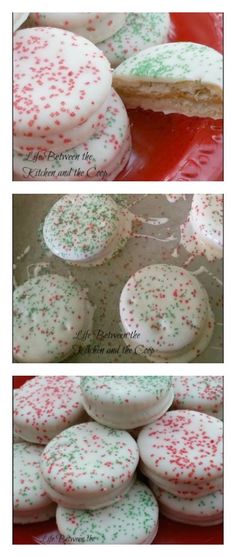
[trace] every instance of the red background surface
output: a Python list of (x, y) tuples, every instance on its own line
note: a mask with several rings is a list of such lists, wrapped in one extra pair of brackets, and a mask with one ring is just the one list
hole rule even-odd
[[(148, 110), (135, 109), (128, 111), (131, 124), (133, 146), (132, 153), (129, 163), (116, 180), (140, 181), (145, 180), (183, 181), (210, 180), (217, 181), (223, 179), (223, 124), (221, 120), (215, 120), (204, 118), (191, 118), (177, 114), (166, 115)], [(172, 29), (168, 42), (185, 41), (198, 42), (222, 52), (223, 48), (223, 20), (220, 14), (210, 13), (171, 13)]]
[[(153, 544), (223, 544), (223, 525), (220, 525), (208, 527), (201, 527), (182, 524), (172, 521), (161, 515), (160, 514), (159, 525), (159, 531)], [(58, 533), (55, 520), (50, 520), (50, 521), (38, 523), (39, 524), (14, 525), (13, 530), (13, 544), (33, 544), (58, 543), (57, 538)], [(13, 377), (13, 388), (19, 388), (27, 380), (33, 377), (31, 376)]]

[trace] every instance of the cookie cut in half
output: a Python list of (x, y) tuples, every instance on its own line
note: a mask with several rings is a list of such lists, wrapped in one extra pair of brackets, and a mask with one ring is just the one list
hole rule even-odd
[(124, 101), (128, 108), (134, 108), (138, 107), (166, 113), (179, 113), (187, 116), (210, 117), (214, 119), (222, 118), (223, 103), (222, 92), (223, 83), (222, 55), (212, 48), (192, 42), (175, 42), (152, 47), (143, 51), (123, 62), (113, 72), (113, 85)]

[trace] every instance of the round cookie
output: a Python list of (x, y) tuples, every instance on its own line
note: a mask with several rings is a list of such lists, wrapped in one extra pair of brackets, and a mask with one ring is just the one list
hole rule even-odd
[(35, 26), (46, 26), (60, 28), (71, 31), (88, 39), (92, 42), (96, 43), (110, 37), (120, 29), (125, 24), (126, 14), (121, 12), (117, 13), (73, 13), (51, 13), (31, 13), (30, 20)]
[(223, 376), (176, 376), (172, 378), (172, 382), (174, 391), (174, 398), (172, 406), (173, 409), (183, 409), (194, 410), (208, 414), (216, 417), (222, 420), (223, 414)]
[(82, 289), (74, 279), (54, 274), (46, 274), (29, 280), (16, 288), (13, 295), (13, 350), (14, 358), (20, 362), (54, 362), (66, 359), (70, 354), (75, 353), (81, 343), (79, 339), (82, 330), (91, 330), (94, 309), (87, 298), (87, 291)]
[(221, 259), (223, 254), (223, 195), (201, 194), (194, 194), (190, 212), (186, 221), (180, 228), (181, 230), (181, 242), (187, 251), (195, 255), (205, 255), (210, 262), (216, 258)]
[[(79, 143), (85, 142), (94, 132), (102, 108), (104, 112), (104, 104), (111, 90), (111, 76), (110, 65), (101, 51), (89, 41), (70, 32), (54, 28), (40, 27), (20, 30), (14, 34), (13, 57), (13, 118), (14, 150), (19, 153), (29, 153), (43, 150), (56, 152), (71, 149)], [(82, 130), (80, 142), (80, 125)]]
[(27, 443), (16, 443), (13, 448), (14, 452), (13, 456), (14, 460), (14, 472), (13, 485), (14, 507), (13, 511), (14, 519), (14, 523), (23, 524), (38, 522), (49, 519), (55, 516), (56, 506), (47, 495), (42, 484), (40, 469), (40, 458), (42, 451), (42, 447)]
[(141, 482), (137, 481), (129, 491), (123, 496), (119, 502), (111, 506), (97, 510), (91, 511), (84, 511), (67, 509), (60, 506), (57, 508), (56, 519), (58, 528), (60, 532), (64, 537), (64, 542), (70, 544), (151, 544), (156, 536), (158, 528), (158, 506), (154, 496), (148, 487)]
[(30, 153), (27, 156), (14, 152), (14, 169), (15, 179), (24, 180), (66, 180), (72, 180), (76, 181), (85, 180), (114, 180), (126, 165), (129, 159), (131, 151), (131, 137), (128, 116), (125, 108), (121, 100), (114, 90), (109, 95), (107, 110), (105, 114), (105, 128), (88, 139), (86, 143), (81, 144), (75, 148), (62, 153), (57, 154), (52, 151), (41, 153)]
[(53, 205), (45, 219), (43, 230), (44, 239), (47, 246), (55, 255), (70, 263), (83, 266), (100, 265), (113, 256), (125, 245), (132, 231), (132, 227), (133, 215), (127, 210), (121, 207), (108, 195), (96, 195), (76, 194), (74, 195), (66, 195), (62, 197)]
[(140, 455), (140, 470), (159, 487), (175, 495), (186, 499), (197, 498), (222, 489), (223, 467), (223, 423), (218, 419), (199, 412), (186, 410), (176, 410), (168, 412), (157, 421), (143, 428), (137, 439)]
[[(120, 299), (120, 315), (123, 329), (126, 334), (124, 340), (132, 348), (136, 354), (144, 354), (150, 361), (165, 362), (187, 362), (192, 360), (206, 348), (210, 341), (214, 326), (214, 318), (209, 303), (207, 292), (195, 276), (181, 267), (169, 265), (158, 264), (142, 268), (130, 277), (123, 289)], [(133, 337), (135, 330), (137, 334)]]
[(113, 72), (113, 85), (124, 101), (128, 108), (134, 108), (138, 107), (166, 113), (179, 113), (188, 116), (210, 117), (215, 119), (222, 118), (223, 102), (223, 72), (222, 67), (223, 57), (219, 52), (207, 46), (190, 42), (175, 42), (152, 47), (144, 50), (122, 62)]
[(150, 423), (164, 414), (171, 405), (173, 398), (172, 382), (170, 377), (166, 376), (89, 376), (81, 378), (81, 387), (83, 398), (83, 404), (87, 412), (94, 420), (107, 426), (122, 429), (133, 429)]
[(217, 491), (199, 498), (193, 499), (184, 499), (171, 494), (157, 487), (153, 482), (149, 482), (151, 488), (157, 499), (161, 513), (170, 519), (181, 523), (199, 526), (213, 526), (222, 523), (223, 519), (223, 495), (222, 491)]
[(13, 15), (13, 31), (15, 32), (27, 19), (29, 15), (29, 13), (18, 13), (14, 12)]
[(97, 45), (103, 52), (114, 68), (123, 61), (148, 47), (166, 42), (170, 25), (170, 17), (168, 13), (149, 13), (129, 13), (125, 22), (121, 29), (108, 39), (102, 42)]
[(82, 397), (79, 382), (72, 377), (54, 376), (38, 376), (26, 382), (18, 391), (17, 397), (14, 410), (14, 421), (16, 432), (24, 439), (29, 442), (45, 445), (60, 432), (69, 427), (86, 420), (86, 414), (82, 404)]
[(45, 489), (52, 500), (69, 509), (94, 509), (108, 506), (118, 501), (133, 485), (135, 478), (134, 473), (138, 463), (139, 455), (137, 445), (129, 433), (108, 428), (94, 422), (90, 422), (73, 426), (65, 430), (49, 442), (42, 455), (41, 462), (41, 469), (44, 480)]

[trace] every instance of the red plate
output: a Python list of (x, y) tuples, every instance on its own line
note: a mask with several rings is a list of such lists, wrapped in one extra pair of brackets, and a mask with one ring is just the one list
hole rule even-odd
[[(223, 525), (204, 527), (193, 526), (182, 524), (172, 521), (161, 515), (159, 522), (159, 529), (158, 534), (153, 543), (154, 544), (223, 544)], [(55, 520), (48, 521), (36, 524), (18, 525), (14, 525), (13, 532), (13, 544), (63, 544), (57, 529)], [(13, 387), (18, 388), (28, 380), (32, 378), (32, 376), (13, 377)]]
[[(139, 181), (150, 181), (154, 180), (167, 181), (201, 181), (205, 180), (218, 181), (223, 179), (223, 124), (221, 120), (191, 118), (176, 114), (167, 115), (138, 109), (128, 111), (131, 125), (133, 144), (132, 154), (129, 162), (125, 169), (116, 180)], [(171, 35), (169, 38), (169, 42), (182, 41), (188, 41), (197, 42), (214, 48), (222, 53), (223, 48), (223, 15), (216, 13), (171, 13), (172, 27)]]

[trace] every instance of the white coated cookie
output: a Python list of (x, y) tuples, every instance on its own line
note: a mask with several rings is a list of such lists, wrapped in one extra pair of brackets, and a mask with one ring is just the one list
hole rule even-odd
[(127, 107), (132, 108), (140, 107), (146, 109), (168, 113), (178, 112), (187, 116), (203, 116), (215, 118), (221, 118), (223, 105), (222, 92), (223, 84), (222, 55), (214, 49), (200, 44), (188, 42), (175, 42), (152, 47), (142, 51), (123, 62), (113, 71), (113, 86), (122, 97)]
[(216, 417), (222, 420), (223, 414), (223, 376), (211, 376), (176, 376), (172, 378), (172, 382), (174, 391), (174, 400), (172, 405), (173, 409), (183, 409), (194, 410), (208, 414)]
[(97, 45), (103, 52), (114, 68), (124, 60), (151, 46), (163, 43), (167, 41), (168, 33), (170, 26), (170, 17), (168, 13), (152, 13), (148, 12), (144, 13), (140, 12), (141, 13), (129, 13), (125, 22), (121, 29), (108, 39), (102, 42)]
[(14, 475), (13, 479), (14, 511), (14, 523), (24, 524), (38, 522), (51, 518), (55, 515), (56, 507), (46, 493), (42, 482), (40, 470), (40, 457), (43, 449), (40, 446), (27, 443), (18, 443), (14, 445)]
[(223, 467), (223, 423), (218, 419), (199, 412), (187, 410), (174, 410), (168, 412), (157, 421), (143, 428), (138, 437), (137, 441), (140, 453), (140, 465), (141, 471), (159, 487), (184, 499), (197, 498), (222, 489)]
[(19, 435), (16, 431), (15, 425), (14, 422), (14, 412), (16, 404), (16, 400), (18, 393), (19, 389), (13, 389), (13, 443), (20, 443), (25, 441), (19, 436)]
[(83, 403), (86, 410), (91, 417), (98, 422), (108, 426), (120, 429), (133, 429), (150, 423), (165, 413), (171, 405), (173, 398), (172, 382), (170, 377), (165, 376), (88, 376), (81, 379), (81, 387), (83, 398)]
[(128, 493), (123, 496), (119, 502), (111, 506), (97, 510), (91, 511), (84, 511), (67, 509), (60, 506), (57, 508), (56, 519), (58, 528), (60, 532), (64, 537), (64, 542), (70, 544), (151, 544), (157, 533), (158, 527), (158, 506), (154, 496), (148, 487), (137, 480)]
[(24, 439), (29, 442), (45, 445), (60, 432), (69, 427), (86, 420), (86, 414), (82, 404), (82, 396), (79, 381), (72, 377), (54, 376), (38, 376), (26, 382), (18, 391), (14, 409), (14, 418), (15, 430)]
[(120, 29), (124, 25), (126, 18), (126, 14), (121, 12), (117, 13), (85, 13), (87, 12), (81, 13), (56, 13), (50, 12), (48, 13), (31, 13), (30, 20), (34, 25), (43, 26), (56, 27), (71, 31), (88, 39), (94, 43), (96, 43), (110, 37)]
[[(187, 362), (192, 360), (204, 350), (210, 341), (214, 326), (214, 318), (209, 303), (207, 292), (198, 280), (191, 273), (180, 267), (169, 265), (158, 264), (142, 268), (130, 277), (123, 289), (120, 299), (120, 315), (123, 329), (126, 334), (125, 342), (138, 354), (142, 354), (152, 361), (165, 362)], [(132, 337), (136, 331), (136, 338)]]
[(187, 251), (195, 255), (205, 255), (208, 260), (211, 261), (217, 258), (221, 260), (223, 253), (223, 195), (205, 194), (194, 194), (190, 212), (186, 221), (181, 227), (181, 242)]
[(170, 519), (181, 523), (199, 526), (213, 526), (222, 523), (223, 519), (223, 494), (221, 490), (215, 492), (195, 499), (184, 499), (171, 494), (157, 487), (153, 482), (149, 482), (150, 486), (158, 501), (161, 513)]
[(13, 297), (13, 350), (14, 358), (20, 362), (52, 362), (64, 360), (71, 354), (77, 350), (80, 344), (79, 335), (84, 330), (91, 330), (94, 310), (87, 298), (87, 292), (81, 288), (77, 282), (73, 279), (54, 274), (46, 274), (29, 280), (16, 288)]
[(94, 422), (90, 422), (73, 426), (65, 430), (48, 443), (42, 455), (41, 462), (41, 470), (43, 475), (45, 488), (50, 497), (59, 504), (67, 508), (84, 509), (94, 509), (108, 506), (118, 501), (133, 485), (135, 478), (134, 473), (138, 463), (139, 456), (137, 444), (128, 432), (111, 429)]
[(70, 263), (82, 266), (98, 265), (103, 263), (117, 253), (126, 243), (132, 231), (132, 223), (134, 216), (127, 209), (120, 207), (109, 195), (84, 194), (66, 195), (60, 198), (53, 206), (44, 220), (43, 234), (46, 245), (55, 255)]
[(21, 153), (39, 152), (42, 150), (60, 152), (70, 149), (87, 140), (96, 130), (101, 110), (105, 110), (104, 104), (111, 91), (111, 73), (109, 63), (101, 51), (88, 40), (61, 29), (42, 27), (19, 30), (14, 34), (13, 55), (13, 122), (14, 148), (16, 152)]
[(125, 108), (120, 98), (113, 89), (108, 99), (107, 109), (105, 115), (105, 128), (91, 137), (85, 142), (75, 148), (58, 154), (53, 152), (53, 150), (39, 154), (38, 151), (24, 155), (14, 152), (14, 168), (15, 178), (21, 180), (60, 180), (72, 180), (76, 181), (85, 180), (114, 180), (126, 165), (129, 159), (131, 151), (131, 137), (128, 116)]

